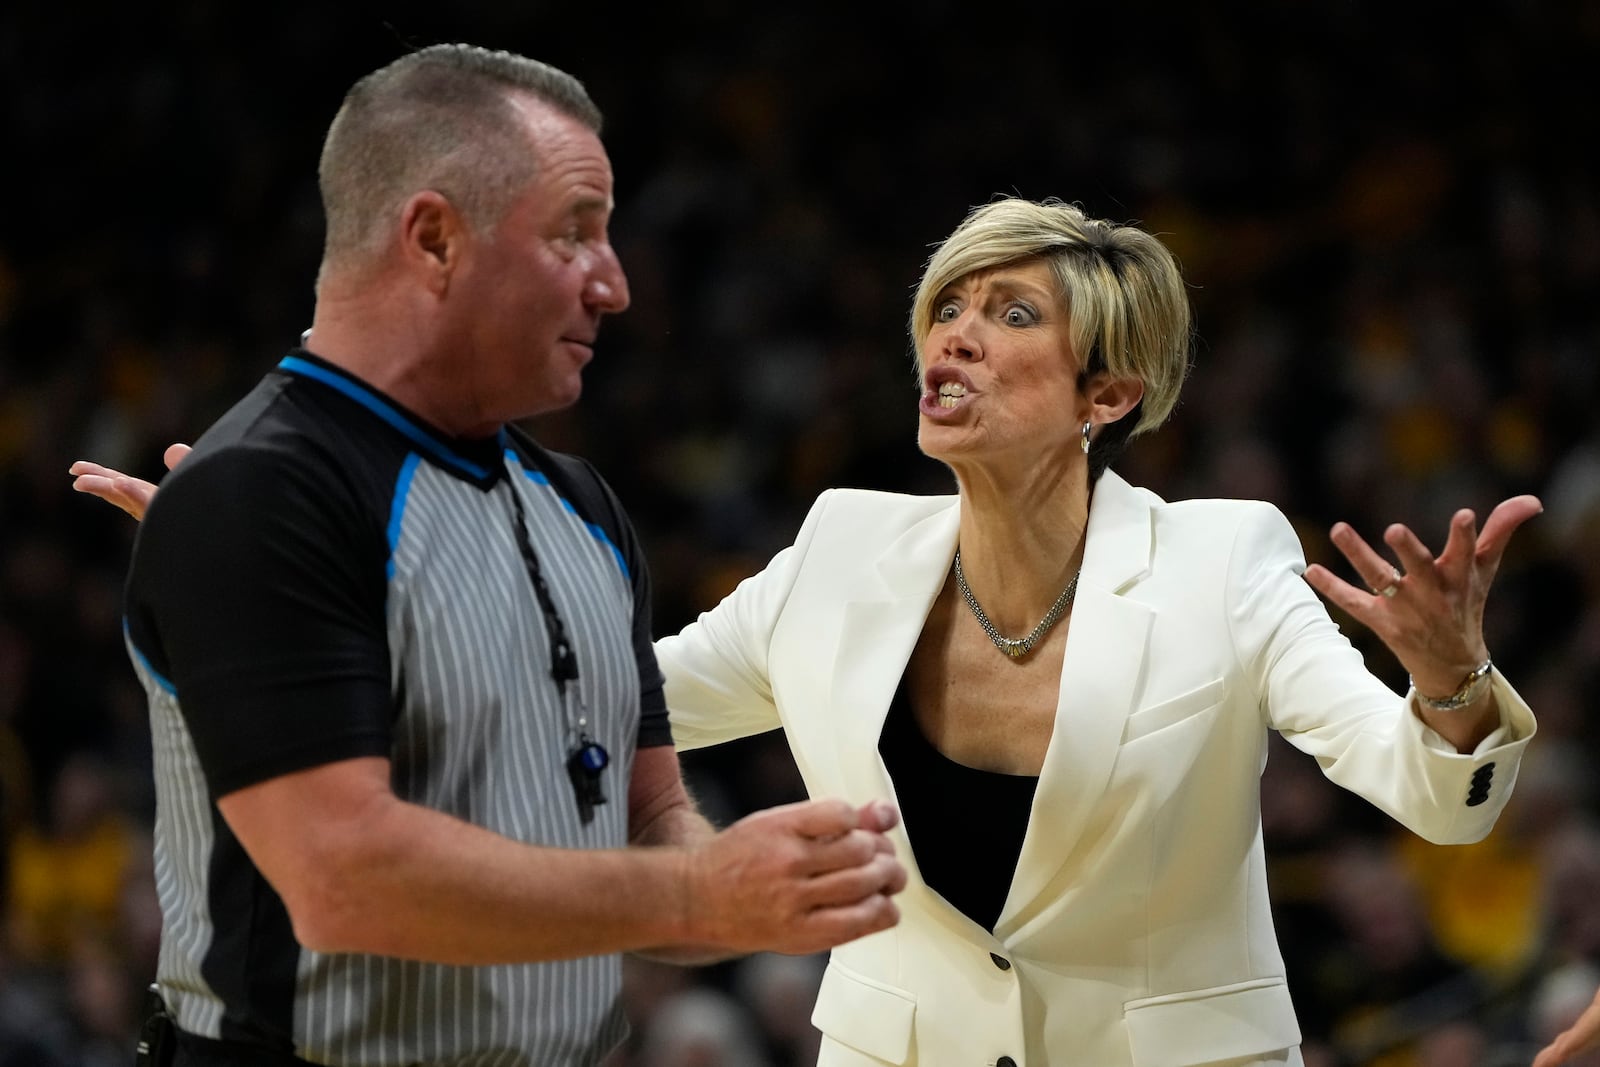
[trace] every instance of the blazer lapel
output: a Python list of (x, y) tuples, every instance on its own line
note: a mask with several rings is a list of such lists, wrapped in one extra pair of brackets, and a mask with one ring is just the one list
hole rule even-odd
[(1128, 585), (1148, 573), (1152, 544), (1152, 518), (1149, 500), (1110, 471), (1097, 483), (1090, 510), (1083, 566), (1066, 644), (1056, 717), (1012, 885), (995, 932), (1002, 940), (1014, 934), (1033, 914), (1032, 906), (1072, 853), (1108, 782), (1127, 718), (1131, 713), (1149, 637), (1152, 609), (1120, 595)]
[(888, 708), (954, 555), (959, 528), (959, 501), (951, 496), (949, 506), (912, 525), (886, 548), (871, 570), (864, 570), (858, 598), (845, 604), (834, 658), (831, 703), (839, 727), (837, 750), (842, 781), (851, 795), (892, 795), (892, 787), (878, 752), (878, 743)]

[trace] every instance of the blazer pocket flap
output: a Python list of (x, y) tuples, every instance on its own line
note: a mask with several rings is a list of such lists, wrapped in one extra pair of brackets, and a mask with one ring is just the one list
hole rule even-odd
[(1269, 978), (1191, 992), (1145, 998), (1126, 1003), (1125, 1016), (1133, 1062), (1137, 1067), (1194, 1067), (1212, 1062), (1259, 1055), (1299, 1045), (1301, 1038), (1287, 986), (1283, 978)]
[(820, 1030), (834, 1040), (869, 1055), (893, 1064), (905, 1064), (910, 1051), (915, 1011), (914, 996), (851, 971), (835, 962), (830, 962), (823, 975), (811, 1021)]
[(1121, 743), (1125, 744), (1130, 741), (1149, 734), (1207, 710), (1221, 702), (1226, 688), (1225, 680), (1219, 678), (1188, 692), (1131, 714), (1126, 721)]

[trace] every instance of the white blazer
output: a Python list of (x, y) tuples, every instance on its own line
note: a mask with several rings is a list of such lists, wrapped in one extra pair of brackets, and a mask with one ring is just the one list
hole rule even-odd
[[(1107, 472), (1094, 492), (1080, 581), (1066, 644), (1056, 719), (1008, 897), (994, 933), (980, 928), (922, 882), (903, 829), (892, 832), (911, 873), (897, 927), (833, 949), (812, 1020), (824, 1034), (821, 1067), (1069, 1067), (1300, 1064), (1300, 1037), (1270, 916), (1259, 815), (1259, 780), (1271, 728), (1317, 759), (1326, 774), (1434, 843), (1466, 843), (1486, 836), (1511, 792), (1522, 750), (1536, 729), (1530, 710), (1498, 673), (1494, 679), (1502, 724), (1472, 755), (1460, 755), (1369, 671), (1305, 581), (1301, 545), (1282, 513), (1264, 502), (1205, 500), (1167, 503)], [(782, 727), (812, 797), (895, 798), (877, 743), (888, 708), (933, 601), (949, 573), (958, 533), (959, 499), (834, 489), (819, 497), (793, 545), (682, 633), (657, 643), (677, 745), (687, 750)]]

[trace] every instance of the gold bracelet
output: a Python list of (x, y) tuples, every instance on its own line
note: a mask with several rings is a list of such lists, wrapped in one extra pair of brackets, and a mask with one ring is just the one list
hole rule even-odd
[(1428, 708), (1440, 711), (1454, 711), (1476, 702), (1489, 687), (1493, 661), (1487, 659), (1468, 674), (1454, 693), (1441, 698), (1430, 697), (1416, 690), (1414, 680), (1408, 677), (1408, 681), (1418, 700)]

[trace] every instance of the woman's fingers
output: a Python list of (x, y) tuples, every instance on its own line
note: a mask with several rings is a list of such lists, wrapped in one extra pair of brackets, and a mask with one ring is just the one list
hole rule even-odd
[(1362, 581), (1373, 593), (1382, 590), (1397, 582), (1395, 566), (1376, 552), (1348, 523), (1336, 523), (1330, 532), (1330, 538), (1351, 564)]
[(1477, 540), (1476, 553), (1479, 563), (1496, 569), (1508, 545), (1511, 537), (1520, 526), (1543, 511), (1542, 501), (1531, 495), (1522, 495), (1503, 501), (1489, 515)]

